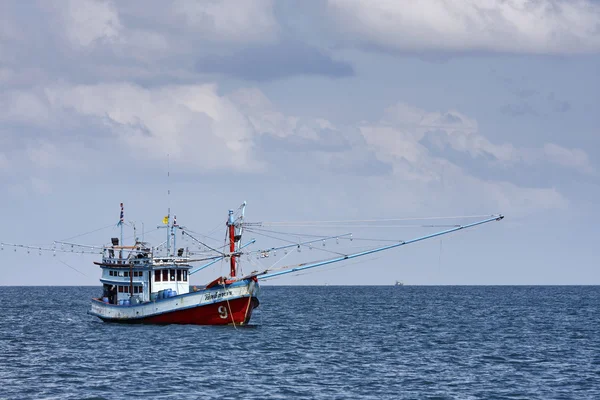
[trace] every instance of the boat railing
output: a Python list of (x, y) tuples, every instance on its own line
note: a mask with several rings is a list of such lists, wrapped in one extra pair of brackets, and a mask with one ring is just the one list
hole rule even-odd
[(152, 258), (148, 257), (142, 258), (119, 258), (103, 257), (102, 264), (109, 265), (117, 267), (144, 266), (150, 265), (159, 266), (167, 266), (174, 265), (189, 264), (191, 259), (186, 257), (168, 257)]
[(108, 258), (104, 257), (101, 263), (108, 265), (121, 266), (125, 266), (129, 267), (130, 265), (137, 266), (143, 266), (147, 265), (152, 262), (150, 258), (138, 258), (128, 259), (122, 258), (124, 259), (114, 258)]
[(104, 246), (102, 252), (104, 264), (121, 265), (144, 265), (150, 263), (153, 256), (151, 249), (139, 245), (135, 246)]
[(185, 264), (189, 263), (190, 259), (189, 257), (157, 257), (152, 259), (152, 263), (157, 266), (166, 265), (181, 264)]

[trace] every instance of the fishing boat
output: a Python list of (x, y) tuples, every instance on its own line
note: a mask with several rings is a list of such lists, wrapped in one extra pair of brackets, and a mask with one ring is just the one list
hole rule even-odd
[[(151, 247), (148, 243), (136, 241), (132, 246), (124, 246), (118, 238), (111, 238), (111, 245), (102, 247), (103, 256), (101, 262), (94, 262), (101, 268), (102, 274), (100, 281), (104, 287), (102, 297), (92, 299), (90, 314), (99, 318), (106, 322), (159, 324), (242, 325), (249, 323), (253, 311), (259, 304), (258, 296), (259, 288), (257, 276), (237, 277), (237, 261), (240, 256), (243, 218), (245, 207), (245, 202), (237, 219), (231, 209), (226, 224), (229, 244), (227, 254), (211, 248), (220, 255), (194, 259), (185, 248), (177, 248), (176, 243), (177, 231), (190, 235), (185, 229), (177, 224), (175, 216), (170, 223), (170, 212), (165, 218), (167, 233), (165, 244), (165, 254), (158, 254), (158, 248)], [(190, 291), (189, 276), (203, 268), (193, 269), (192, 263), (209, 259), (220, 260), (226, 257), (230, 260), (230, 274), (226, 277), (220, 277), (200, 288), (193, 286)], [(119, 226), (124, 226), (122, 202)]]
[(404, 283), (400, 281), (396, 280), (395, 285), (396, 286), (404, 286)]
[[(260, 282), (289, 274), (301, 274), (308, 270), (367, 256), (503, 219), (504, 215), (473, 216), (479, 219), (466, 224), (442, 225), (446, 229), (407, 240), (386, 240), (386, 244), (374, 246), (369, 238), (355, 238), (350, 232), (331, 235), (305, 235), (294, 232), (292, 241), (278, 236), (279, 232), (265, 227), (282, 226), (281, 223), (245, 222), (246, 201), (236, 210), (229, 210), (225, 221), (226, 237), (223, 245), (210, 245), (193, 231), (178, 224), (170, 209), (158, 229), (166, 228), (166, 240), (155, 246), (137, 237), (134, 224), (134, 239), (130, 245), (124, 245), (124, 205), (120, 203), (120, 238), (111, 237), (109, 244), (102, 246), (83, 245), (61, 241), (54, 242), (51, 247), (36, 247), (2, 242), (1, 247), (9, 246), (42, 252), (73, 251), (84, 253), (101, 254), (101, 261), (94, 261), (101, 271), (102, 294), (91, 300), (91, 307), (88, 313), (106, 322), (139, 324), (245, 325), (249, 323), (253, 312), (259, 305)], [(190, 285), (190, 276), (217, 263), (227, 266), (226, 271), (205, 285)], [(315, 261), (282, 264), (288, 256), (305, 248), (324, 251), (331, 256)], [(249, 248), (256, 240), (242, 241), (245, 231), (283, 241), (287, 244), (254, 250)], [(326, 242), (356, 241), (367, 240), (368, 246), (358, 251), (326, 250)], [(195, 245), (197, 249), (176, 246), (178, 234)], [(241, 267), (242, 256), (253, 267), (252, 271), (244, 273)], [(295, 225), (313, 228), (319, 225), (314, 222)], [(345, 228), (352, 226), (346, 222), (340, 225)], [(403, 286), (402, 282), (396, 281), (395, 286)], [(428, 222), (427, 227), (436, 227)]]

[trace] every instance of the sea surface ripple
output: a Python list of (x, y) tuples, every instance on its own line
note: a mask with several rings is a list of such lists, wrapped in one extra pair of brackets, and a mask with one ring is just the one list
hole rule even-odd
[(134, 398), (195, 399), (600, 399), (600, 286), (567, 287), (505, 286), (492, 287), (442, 286), (366, 287), (294, 287), (262, 286), (261, 303), (248, 327), (164, 326), (130, 326), (105, 323), (87, 314), (91, 297), (99, 294), (99, 287), (0, 287), (0, 399), (111, 399)]

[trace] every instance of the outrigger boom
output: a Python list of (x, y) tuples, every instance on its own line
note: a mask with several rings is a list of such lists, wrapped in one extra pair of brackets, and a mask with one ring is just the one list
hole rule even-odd
[(307, 264), (301, 264), (297, 267), (269, 273), (269, 269), (262, 272), (250, 275), (251, 276), (255, 276), (260, 280), (267, 279), (286, 274), (297, 272), (308, 269), (322, 266), (346, 260), (368, 255), (402, 246), (428, 239), (444, 235), (464, 229), (467, 229), (476, 226), (495, 221), (499, 221), (503, 219), (504, 215), (498, 214), (484, 220), (464, 225), (459, 225), (450, 229), (424, 236), (386, 246), (357, 253), (349, 254), (344, 256)]

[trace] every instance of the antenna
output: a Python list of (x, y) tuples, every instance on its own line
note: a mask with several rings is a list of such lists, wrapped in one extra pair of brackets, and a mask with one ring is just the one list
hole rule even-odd
[(136, 226), (134, 221), (129, 221), (129, 222), (132, 226), (134, 233), (134, 241), (137, 245), (138, 240)]
[[(166, 228), (166, 235), (167, 235), (165, 243), (166, 247), (167, 256), (171, 256), (171, 237), (173, 234), (173, 230), (174, 224), (171, 223), (170, 212), (170, 155), (171, 154), (167, 153), (167, 178), (166, 182), (167, 186), (167, 196), (168, 212), (167, 216), (163, 220), (163, 226), (159, 226), (156, 228)], [(173, 239), (173, 245), (175, 248), (175, 239)]]
[(167, 256), (171, 255), (170, 254), (170, 238), (172, 233), (170, 229), (169, 230), (170, 218), (170, 155), (171, 154), (167, 153), (167, 198), (168, 206), (167, 225), (166, 229), (167, 235), (166, 248), (167, 246)]
[(122, 259), (123, 255), (122, 245), (123, 246), (124, 246), (123, 239), (123, 235), (124, 215), (124, 205), (121, 201), (120, 206), (120, 219), (118, 225), (119, 223), (120, 229), (120, 242), (121, 248), (119, 252), (119, 258)]
[(167, 157), (167, 181), (167, 191), (168, 209), (170, 215), (170, 155), (168, 152)]

